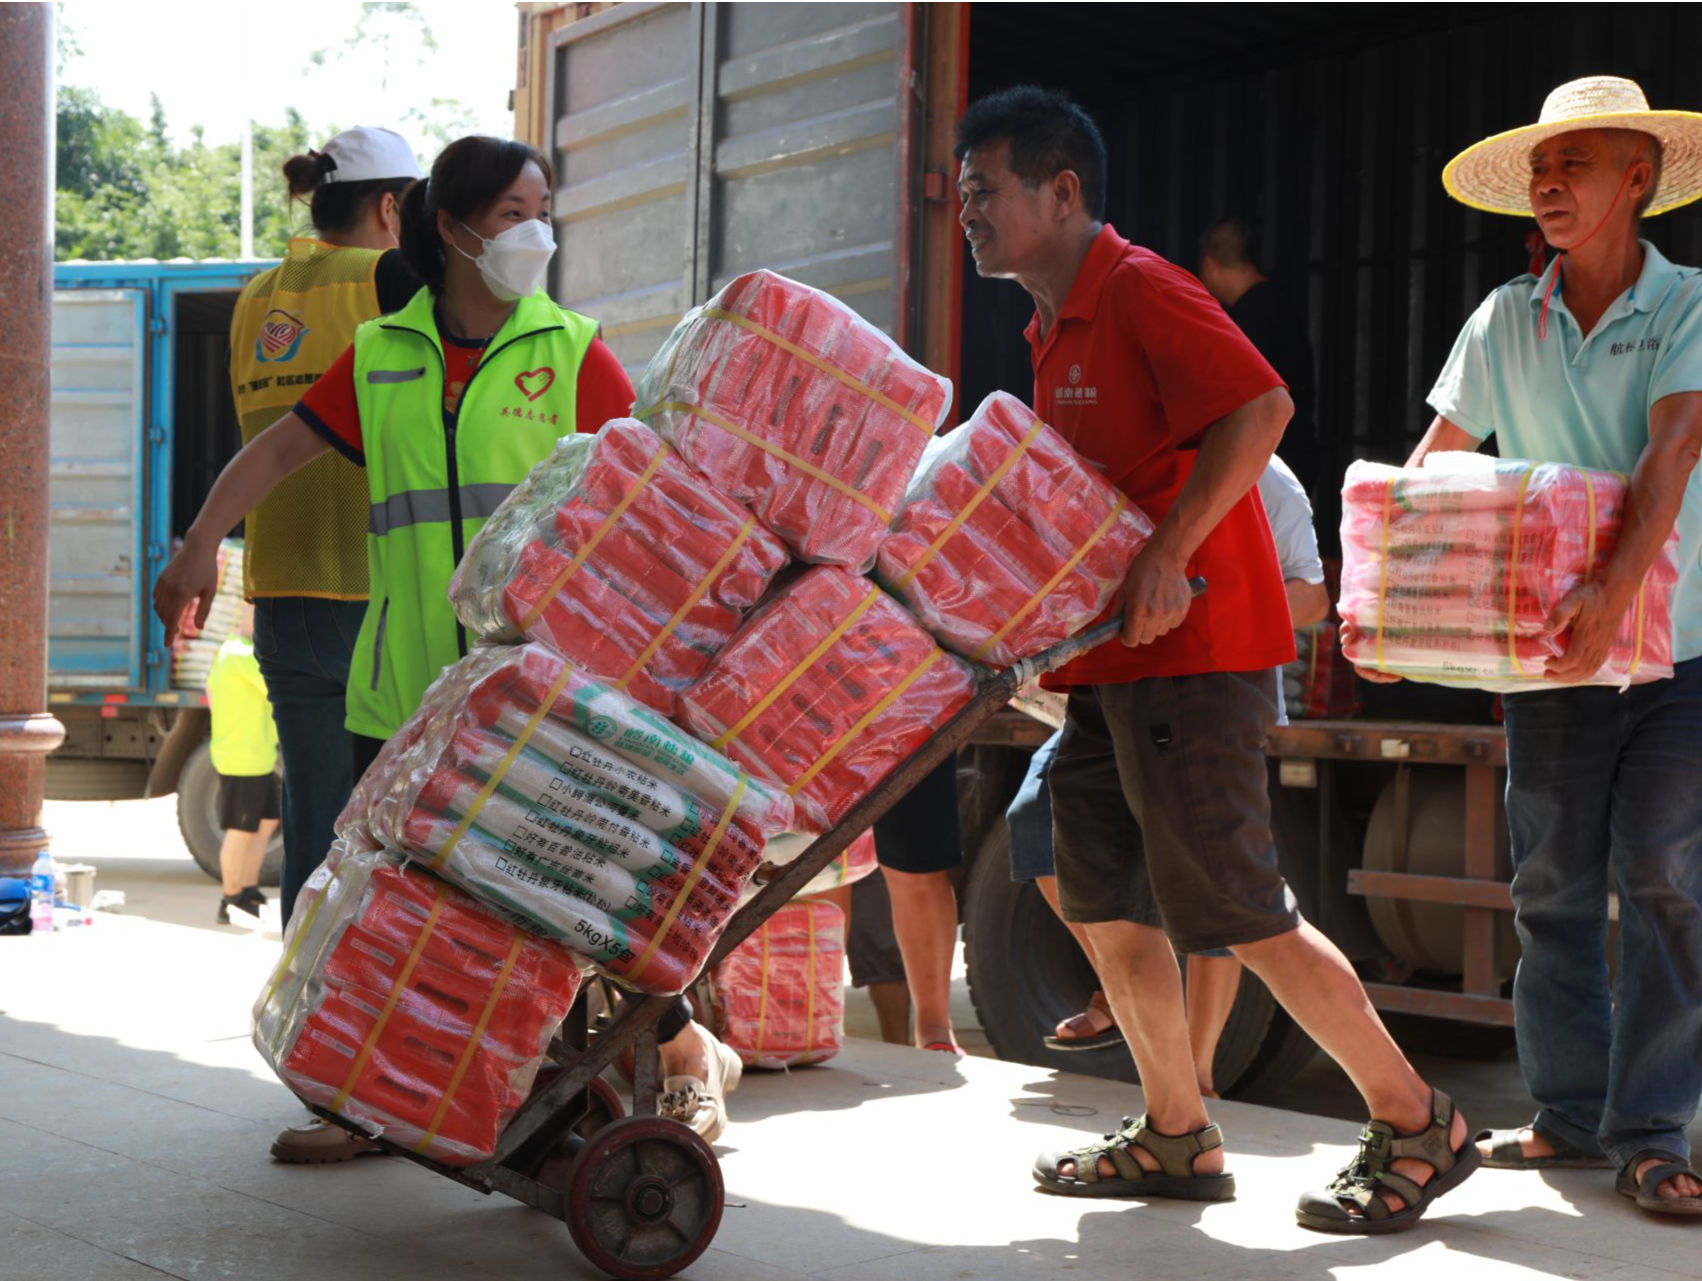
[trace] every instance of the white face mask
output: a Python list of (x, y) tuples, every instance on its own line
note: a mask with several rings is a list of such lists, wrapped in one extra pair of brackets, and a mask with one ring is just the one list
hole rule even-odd
[(484, 245), (483, 253), (476, 258), (455, 246), (458, 251), (476, 264), (492, 294), (501, 301), (514, 301), (536, 292), (543, 284), (556, 247), (552, 230), (541, 220), (529, 219), (488, 239), (480, 236), (463, 222), (463, 227)]

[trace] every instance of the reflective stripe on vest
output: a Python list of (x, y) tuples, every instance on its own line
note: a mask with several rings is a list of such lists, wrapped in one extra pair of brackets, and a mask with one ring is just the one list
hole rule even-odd
[(446, 412), (443, 402), (445, 364), (429, 291), (422, 289), (402, 311), (361, 326), (355, 337), (355, 383), (368, 485), (367, 543), (372, 602), (356, 644), (351, 670), (363, 674), (349, 685), (347, 727), (357, 734), (387, 738), (415, 711), (427, 686), (465, 651), (466, 640), (448, 602), (449, 581), (463, 550), (508, 492), (552, 449), (557, 438), (575, 431), (578, 369), (596, 333), (595, 322), (559, 308), (541, 292), (521, 300), (490, 343), (462, 393), (457, 413)]

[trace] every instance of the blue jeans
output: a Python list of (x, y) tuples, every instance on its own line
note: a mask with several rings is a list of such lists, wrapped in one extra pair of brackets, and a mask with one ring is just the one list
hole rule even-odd
[[(1621, 1167), (1647, 1148), (1689, 1157), (1685, 1133), (1702, 1095), (1702, 657), (1678, 664), (1673, 679), (1633, 687), (1624, 695), (1608, 689), (1582, 688), (1515, 695), (1505, 699), (1509, 765), (1507, 803), (1514, 869), (1512, 891), (1523, 954), (1513, 983), (1519, 1057), (1529, 1087), (1540, 1108), (1535, 1125), (1587, 1152), (1601, 1152)], [(1619, 964), (1611, 989), (1605, 953), (1609, 885), (1619, 896)]]
[(254, 646), (272, 705), (284, 770), (282, 823), (285, 851), (280, 898), (282, 917), (287, 924), (300, 888), (325, 857), (333, 838), (333, 823), (352, 792), (351, 739), (344, 725), (346, 687), (354, 644), (365, 613), (366, 602), (297, 597), (262, 597), (255, 601)]
[(1061, 739), (1060, 731), (1055, 733), (1032, 754), (1024, 781), (1006, 810), (1012, 880), (1021, 883), (1056, 875), (1053, 848), (1053, 819), (1047, 775)]

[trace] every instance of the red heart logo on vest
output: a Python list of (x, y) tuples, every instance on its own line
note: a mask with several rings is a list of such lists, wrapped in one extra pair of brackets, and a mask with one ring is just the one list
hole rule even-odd
[(515, 384), (528, 401), (534, 401), (548, 391), (555, 380), (553, 368), (543, 367), (517, 375), (514, 380)]

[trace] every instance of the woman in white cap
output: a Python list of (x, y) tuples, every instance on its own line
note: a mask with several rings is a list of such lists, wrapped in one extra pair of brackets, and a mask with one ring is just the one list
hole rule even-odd
[[(1513, 987), (1520, 1064), (1539, 1110), (1527, 1127), (1477, 1135), (1485, 1166), (1510, 1169), (1614, 1168), (1619, 1192), (1651, 1212), (1702, 1215), (1702, 1190), (1685, 1136), (1702, 1092), (1702, 799), (1702, 484), (1693, 474), (1702, 443), (1702, 271), (1670, 263), (1639, 231), (1642, 220), (1702, 198), (1702, 114), (1651, 110), (1639, 85), (1599, 75), (1563, 85), (1548, 96), (1538, 123), (1481, 141), (1452, 160), (1442, 174), (1448, 193), (1477, 209), (1536, 220), (1556, 260), (1495, 290), (1468, 320), (1429, 399), (1438, 414), (1408, 466), (1437, 451), (1472, 450), (1493, 433), (1502, 455), (1629, 474), (1629, 493), (1616, 543), (1596, 573), (1562, 599), (1547, 625), (1565, 649), (1505, 704), (1513, 898), (1523, 952)], [(1625, 690), (1579, 684), (1597, 671), (1675, 522), (1680, 533), (1679, 579), (1672, 598), (1674, 675)], [(1619, 967), (1610, 984), (1605, 952), (1610, 887), (1618, 890)]]
[[(246, 518), (243, 594), (255, 604), (254, 648), (271, 698), (284, 767), (282, 917), (287, 923), (298, 891), (329, 849), (334, 821), (352, 791), (351, 744), (343, 723), (350, 660), (368, 596), (366, 478), (358, 466), (329, 452), (279, 484)], [(349, 345), (359, 324), (402, 307), (420, 286), (397, 249), (401, 196), (422, 172), (407, 140), (387, 128), (358, 127), (336, 134), (321, 149), (292, 157), (282, 168), (290, 196), (307, 204), (313, 233), (290, 239), (283, 262), (253, 278), (239, 298), (231, 326), (229, 372), (245, 445), (273, 424)], [(315, 1121), (281, 1133), (273, 1153), (286, 1161), (344, 1160), (356, 1152), (344, 1130)]]

